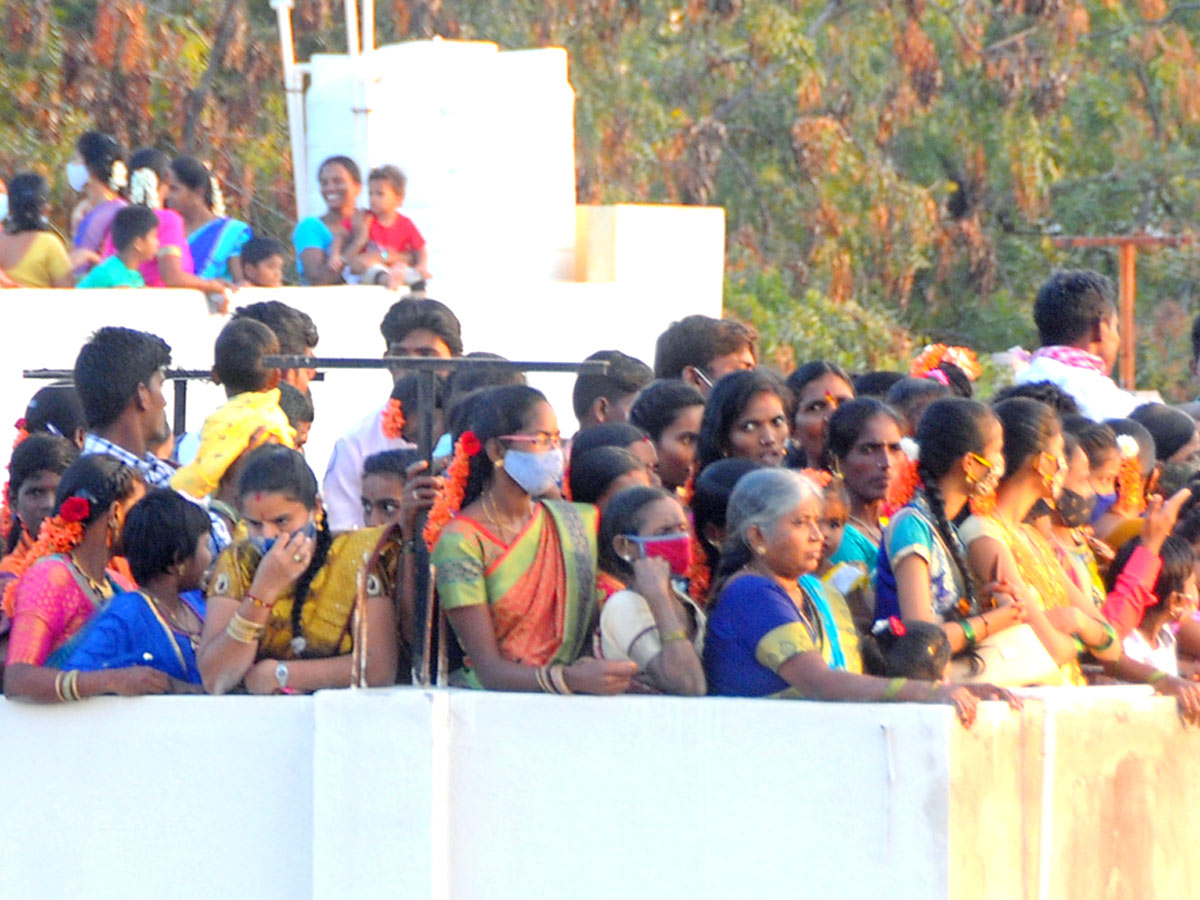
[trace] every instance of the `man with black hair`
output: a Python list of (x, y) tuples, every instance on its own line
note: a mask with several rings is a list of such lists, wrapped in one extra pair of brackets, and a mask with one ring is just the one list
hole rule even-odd
[[(315, 324), (309, 315), (280, 301), (271, 300), (258, 302), (237, 308), (232, 319), (246, 318), (258, 321), (270, 328), (278, 339), (280, 354), (313, 356), (319, 340), (319, 335)], [(288, 369), (283, 371), (283, 381), (290, 383), (302, 393), (307, 392), (309, 384), (315, 374), (315, 369)]]
[[(383, 423), (388, 407), (386, 403), (365, 417), (335, 443), (323, 481), (323, 496), (329, 526), (335, 533), (350, 530), (363, 526), (362, 489), (362, 468), (365, 458), (387, 450), (411, 448), (416, 446), (402, 437), (389, 437), (384, 434)], [(435, 300), (407, 297), (390, 306), (381, 323), (380, 330), (385, 342), (385, 355), (449, 359), (463, 355), (460, 321), (447, 306)], [(418, 421), (419, 410), (403, 405), (402, 414), (410, 422)], [(401, 368), (391, 371), (394, 383), (409, 373)]]
[(734, 371), (754, 368), (757, 364), (757, 332), (751, 327), (729, 319), (715, 319), (701, 315), (692, 315), (671, 324), (657, 339), (655, 355), (654, 374), (658, 379), (681, 379), (697, 388), (707, 397), (709, 390), (724, 375)]
[[(88, 429), (81, 454), (108, 455), (137, 470), (148, 487), (167, 487), (176, 470), (150, 451), (171, 439), (172, 431), (165, 412), (166, 400), (163, 390), (166, 368), (171, 362), (170, 346), (156, 335), (121, 327), (106, 327), (98, 330), (80, 350), (74, 368), (74, 383), (84, 411)], [(211, 550), (217, 554), (231, 542), (229, 528), (219, 515), (207, 509), (210, 522)]]
[(1034, 353), (1031, 365), (1016, 377), (1017, 383), (1051, 382), (1075, 399), (1083, 415), (1096, 421), (1124, 417), (1147, 400), (1119, 388), (1109, 375), (1116, 360), (1120, 345), (1119, 325), (1112, 282), (1100, 273), (1083, 270), (1065, 270), (1053, 274), (1039, 289), (1032, 312), (1042, 346)]
[(616, 350), (607, 350), (594, 353), (587, 357), (587, 361), (605, 361), (610, 364), (606, 375), (578, 375), (573, 390), (573, 407), (581, 431), (589, 427), (610, 422), (627, 422), (632, 405), (641, 389), (653, 380), (653, 371), (642, 361)]
[(166, 487), (174, 469), (148, 451), (150, 447), (160, 445), (172, 435), (165, 411), (166, 399), (163, 390), (165, 371), (171, 360), (170, 347), (158, 336), (126, 328), (106, 327), (97, 331), (79, 352), (74, 369), (75, 388), (83, 407), (88, 430), (83, 447), (83, 455), (95, 453), (109, 455), (138, 470), (149, 486)]

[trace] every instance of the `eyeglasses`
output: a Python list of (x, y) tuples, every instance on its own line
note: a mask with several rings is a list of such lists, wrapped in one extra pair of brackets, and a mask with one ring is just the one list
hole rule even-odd
[(982, 465), (989, 471), (994, 468), (993, 463), (984, 457), (974, 452), (969, 452), (968, 457)]
[(523, 434), (500, 435), (500, 440), (527, 444), (538, 452), (545, 452), (561, 446), (561, 434), (557, 432), (553, 433), (543, 431), (531, 435)]

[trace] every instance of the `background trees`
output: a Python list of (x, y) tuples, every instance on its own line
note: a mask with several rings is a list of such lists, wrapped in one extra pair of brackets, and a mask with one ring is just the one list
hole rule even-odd
[[(1027, 308), (1038, 282), (1053, 265), (1086, 265), (1116, 276), (1115, 252), (1054, 249), (1052, 235), (1190, 230), (1198, 197), (1196, 147), (1200, 116), (1200, 70), (1194, 45), (1200, 26), (1200, 4), (1144, 0), (576, 0), (395, 0), (377, 5), (380, 42), (433, 36), (488, 39), (512, 48), (550, 44), (568, 47), (577, 97), (577, 174), (580, 202), (710, 203), (728, 209), (727, 307), (757, 322), (780, 363), (827, 354), (858, 368), (893, 363), (927, 335), (994, 351), (1033, 337)], [(231, 206), (260, 229), (284, 236), (291, 214), (286, 133), (273, 14), (265, 2), (5, 1), (1, 9), (11, 39), (0, 51), (0, 159), (8, 168), (34, 160), (59, 173), (74, 135), (94, 122), (132, 143), (190, 147), (213, 162), (228, 186)], [(1178, 398), (1188, 394), (1186, 326), (1195, 310), (1196, 247), (1139, 256), (1141, 347), (1139, 381)], [(301, 55), (344, 47), (340, 2), (297, 0), (296, 25)]]

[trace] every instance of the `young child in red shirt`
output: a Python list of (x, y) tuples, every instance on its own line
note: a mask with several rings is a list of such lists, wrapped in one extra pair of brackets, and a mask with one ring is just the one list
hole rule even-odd
[[(371, 170), (368, 177), (369, 212), (355, 211), (349, 234), (336, 234), (330, 255), (330, 265), (336, 271), (340, 270), (346, 258), (352, 260), (364, 254), (373, 257), (369, 249), (377, 251), (389, 273), (391, 288), (419, 279), (423, 280), (431, 277), (426, 265), (426, 245), (424, 239), (412, 221), (398, 212), (405, 196), (406, 178), (396, 166), (386, 165)], [(375, 262), (372, 258), (362, 260), (365, 269)]]

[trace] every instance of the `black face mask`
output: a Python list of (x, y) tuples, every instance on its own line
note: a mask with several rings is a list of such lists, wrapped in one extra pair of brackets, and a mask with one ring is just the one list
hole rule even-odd
[(1024, 520), (1026, 524), (1031, 524), (1037, 519), (1050, 514), (1053, 512), (1053, 507), (1044, 499), (1039, 498), (1032, 507)]
[(1072, 490), (1064, 488), (1056, 502), (1058, 517), (1063, 526), (1070, 528), (1077, 528), (1089, 523), (1097, 502), (1097, 497), (1094, 493), (1086, 497)]

